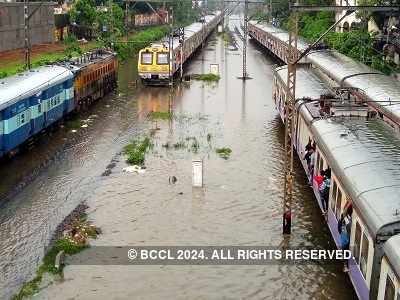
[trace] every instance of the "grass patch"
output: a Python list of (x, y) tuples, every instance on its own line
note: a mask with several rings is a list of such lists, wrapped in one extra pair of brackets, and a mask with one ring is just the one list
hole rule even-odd
[(192, 152), (197, 153), (200, 147), (200, 144), (196, 138), (193, 141), (192, 146), (191, 144), (191, 148)]
[(79, 129), (81, 127), (82, 123), (80, 119), (70, 119), (72, 120), (68, 120), (65, 124), (66, 128), (69, 129)]
[(89, 224), (84, 215), (82, 213), (81, 219), (78, 219), (72, 222), (70, 229), (65, 237), (56, 241), (52, 247), (48, 251), (44, 257), (41, 264), (36, 272), (36, 276), (30, 281), (24, 284), (18, 294), (14, 295), (11, 299), (16, 300), (21, 300), (27, 297), (30, 297), (39, 292), (40, 286), (44, 273), (57, 274), (61, 274), (63, 269), (62, 264), (59, 269), (55, 267), (55, 262), (57, 254), (61, 251), (68, 255), (73, 255), (78, 253), (89, 247), (87, 241), (88, 237), (96, 238), (99, 231), (99, 229), (94, 226)]
[[(33, 56), (31, 63), (31, 68), (36, 68), (40, 66), (51, 64), (56, 62), (63, 61), (68, 59), (68, 55), (64, 48), (64, 51), (56, 52), (46, 52), (38, 54)], [(9, 62), (5, 63), (5, 62), (0, 65), (0, 79), (20, 73), (26, 70), (24, 62), (20, 59), (18, 60)], [(82, 52), (84, 52), (98, 48), (98, 44), (94, 41), (95, 42), (90, 42), (79, 46)], [(21, 59), (23, 56), (21, 54)]]
[(133, 141), (133, 142), (124, 147), (124, 151), (123, 149), (124, 154), (128, 156), (127, 161), (129, 164), (134, 165), (143, 165), (145, 161), (145, 154), (150, 147), (151, 146), (151, 142), (149, 138), (145, 136), (145, 138)]
[(148, 114), (148, 118), (150, 118), (152, 120), (171, 120), (173, 117), (173, 113), (169, 112), (151, 112)]
[(207, 74), (194, 74), (190, 77), (195, 80), (211, 82), (218, 82), (220, 80), (220, 76), (219, 75), (211, 74), (213, 73), (209, 73)]
[(184, 141), (180, 141), (178, 142), (173, 145), (174, 149), (182, 149), (186, 147), (186, 145)]
[(232, 153), (232, 150), (230, 148), (224, 147), (222, 148), (218, 148), (216, 149), (216, 153), (219, 154), (220, 157), (224, 159), (228, 159), (229, 158), (231, 153)]

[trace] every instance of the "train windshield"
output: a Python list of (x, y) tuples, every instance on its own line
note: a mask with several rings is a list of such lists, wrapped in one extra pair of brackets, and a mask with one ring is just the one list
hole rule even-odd
[(151, 53), (149, 53), (145, 52), (147, 53), (142, 53), (141, 58), (141, 63), (144, 64), (152, 64), (153, 56), (153, 54)]
[(157, 64), (162, 65), (168, 64), (168, 53), (157, 53)]

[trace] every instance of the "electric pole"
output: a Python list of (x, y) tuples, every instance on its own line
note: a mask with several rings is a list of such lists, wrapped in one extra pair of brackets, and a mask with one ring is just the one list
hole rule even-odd
[(242, 80), (244, 80), (248, 79), (247, 74), (247, 49), (248, 29), (248, 22), (249, 20), (248, 15), (248, 11), (249, 7), (248, 0), (245, 0), (244, 7), (244, 25), (243, 32), (244, 30), (243, 48), (243, 71)]
[(29, 24), (28, 5), (29, 4), (28, 0), (24, 0), (24, 38), (25, 58), (24, 60), (26, 69), (30, 70), (29, 69), (31, 68), (30, 51), (30, 47), (29, 28)]
[(284, 196), (283, 219), (283, 234), (291, 234), (292, 207), (293, 191), (293, 142), (292, 138), (293, 128), (293, 116), (295, 101), (296, 77), (296, 72), (298, 52), (297, 50), (298, 30), (298, 15), (296, 11), (292, 16), (292, 20), (289, 21), (289, 37), (287, 58), (288, 68), (287, 76), (286, 95), (285, 108), (284, 112), (285, 116), (285, 173)]

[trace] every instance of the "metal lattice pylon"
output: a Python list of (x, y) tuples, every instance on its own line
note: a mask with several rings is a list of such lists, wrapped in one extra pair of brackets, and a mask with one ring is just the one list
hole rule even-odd
[(296, 78), (296, 71), (298, 52), (297, 48), (298, 32), (298, 14), (294, 13), (290, 30), (287, 55), (288, 69), (284, 116), (285, 114), (285, 173), (284, 196), (283, 219), (283, 234), (290, 234), (291, 232), (292, 209), (293, 189), (293, 142), (292, 137), (294, 120), (293, 120), (295, 100)]

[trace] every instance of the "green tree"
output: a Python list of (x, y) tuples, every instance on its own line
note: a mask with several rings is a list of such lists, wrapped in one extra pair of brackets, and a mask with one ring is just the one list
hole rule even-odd
[(95, 4), (93, 0), (76, 0), (73, 5), (70, 12), (70, 16), (71, 22), (73, 22), (79, 25), (84, 26), (92, 27), (96, 19), (96, 11)]
[(118, 4), (112, 3), (111, 6), (105, 8), (97, 13), (97, 17), (96, 18), (102, 38), (115, 38), (119, 37), (123, 34), (125, 30), (124, 25), (124, 12), (122, 8)]

